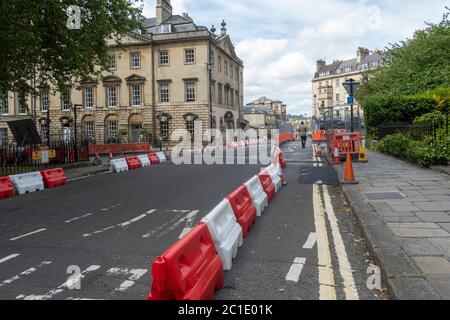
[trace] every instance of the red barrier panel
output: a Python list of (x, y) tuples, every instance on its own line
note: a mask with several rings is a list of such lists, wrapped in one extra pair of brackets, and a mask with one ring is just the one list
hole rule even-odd
[(0, 199), (2, 199), (12, 197), (14, 196), (14, 189), (11, 181), (9, 177), (0, 177)]
[(314, 131), (312, 134), (312, 139), (314, 142), (318, 142), (327, 141), (326, 132), (325, 130), (320, 130), (318, 131)]
[(212, 300), (214, 296), (214, 291), (220, 289), (223, 285), (224, 279), (223, 264), (216, 251), (215, 246), (208, 229), (205, 223), (200, 223), (161, 256), (154, 261), (152, 267), (152, 282), (151, 293), (147, 296), (147, 300)]
[(358, 133), (344, 133), (334, 134), (330, 137), (329, 150), (330, 154), (334, 154), (334, 151), (337, 147), (339, 150), (340, 156), (344, 156), (349, 153), (352, 155), (359, 155), (359, 150), (362, 144), (363, 137), (361, 133), (357, 132)]
[(44, 170), (40, 171), (42, 177), (46, 188), (52, 188), (68, 184), (68, 180), (64, 173), (64, 170), (61, 168), (55, 168), (57, 169)]
[(290, 141), (294, 141), (295, 139), (295, 138), (294, 134), (290, 133), (280, 133), (276, 138), (276, 140), (278, 143), (280, 145), (286, 142)]
[(136, 143), (132, 144), (118, 144), (96, 145), (89, 145), (89, 155), (102, 154), (110, 154), (110, 153), (114, 154), (147, 153), (150, 149), (150, 143)]
[(262, 171), (258, 176), (263, 188), (267, 195), (269, 204), (271, 203), (276, 194), (275, 186), (274, 185), (269, 174), (265, 171)]
[(151, 163), (152, 165), (156, 165), (160, 163), (160, 160), (158, 156), (154, 153), (149, 153), (148, 155)]
[(138, 169), (142, 167), (141, 163), (138, 157), (126, 157), (126, 161), (128, 165), (129, 169), (130, 170), (134, 170)]
[(235, 215), (238, 222), (241, 226), (243, 230), (243, 238), (247, 237), (248, 232), (252, 225), (256, 223), (257, 212), (255, 207), (253, 204), (252, 199), (246, 187), (245, 186), (241, 186), (227, 197), (233, 209)]
[(287, 164), (286, 158), (285, 158), (283, 153), (281, 152), (279, 152), (278, 157), (279, 155), (279, 159), (278, 160), (280, 165), (282, 169), (286, 168)]

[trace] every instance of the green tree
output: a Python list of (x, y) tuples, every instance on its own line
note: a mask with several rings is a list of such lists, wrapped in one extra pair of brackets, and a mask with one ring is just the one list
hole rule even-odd
[(358, 95), (358, 100), (362, 102), (368, 97), (375, 94), (395, 96), (404, 95), (411, 95), (441, 86), (449, 86), (450, 80), (450, 22), (449, 17), (450, 9), (446, 8), (442, 21), (437, 24), (428, 23), (426, 29), (416, 32), (415, 37), (390, 46), (386, 49), (384, 62), (383, 66), (376, 70), (370, 72), (368, 80), (364, 81)]
[[(92, 77), (97, 77), (107, 66), (109, 58), (108, 51), (108, 40), (114, 40), (120, 45), (121, 41), (126, 34), (142, 28), (142, 0), (41, 0), (37, 1), (21, 0), (0, 1), (0, 42), (2, 46), (0, 53), (0, 91), (19, 90), (22, 95), (31, 93), (34, 87), (38, 88), (52, 85), (55, 89), (66, 85), (75, 86), (80, 80)], [(67, 9), (74, 5), (81, 9), (80, 14), (81, 25), (79, 29), (74, 29), (67, 26), (69, 15), (73, 13)], [(31, 80), (35, 77), (36, 86), (31, 86)]]

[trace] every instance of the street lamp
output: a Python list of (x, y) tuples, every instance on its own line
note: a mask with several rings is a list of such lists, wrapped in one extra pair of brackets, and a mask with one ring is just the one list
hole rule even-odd
[(78, 107), (84, 108), (83, 107), (83, 105), (79, 104), (74, 104), (72, 106), (74, 113), (74, 130), (75, 148), (75, 162), (78, 162), (78, 149), (77, 124), (77, 111)]
[(351, 127), (351, 131), (353, 134), (354, 130), (354, 107), (355, 99), (354, 97), (358, 90), (360, 85), (360, 83), (355, 81), (354, 79), (350, 78), (343, 83), (343, 85), (349, 95), (347, 103), (351, 105), (350, 110), (351, 116), (350, 114)]

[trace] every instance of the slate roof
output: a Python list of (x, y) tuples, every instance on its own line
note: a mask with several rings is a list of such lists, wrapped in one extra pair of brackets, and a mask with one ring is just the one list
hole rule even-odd
[(273, 111), (266, 107), (266, 106), (259, 104), (261, 105), (248, 105), (244, 106), (244, 114), (264, 114), (273, 115)]
[(349, 73), (344, 71), (345, 68), (352, 67), (352, 72), (365, 69), (364, 66), (368, 64), (370, 68), (374, 62), (378, 64), (382, 62), (383, 57), (379, 52), (374, 52), (366, 57), (358, 64), (356, 58), (348, 60), (340, 61), (336, 61), (323, 67), (317, 72), (316, 72), (314, 77), (315, 79), (320, 78), (319, 75), (325, 73), (329, 72), (329, 75), (333, 75), (338, 74), (337, 70), (342, 69), (342, 74)]
[(144, 19), (144, 26), (148, 33), (159, 34), (163, 33), (162, 30), (162, 25), (168, 24), (172, 25), (172, 32), (182, 32), (202, 30), (207, 30), (207, 27), (200, 27), (196, 25), (193, 21), (180, 15), (173, 15), (167, 19), (160, 25), (157, 23), (156, 18)]

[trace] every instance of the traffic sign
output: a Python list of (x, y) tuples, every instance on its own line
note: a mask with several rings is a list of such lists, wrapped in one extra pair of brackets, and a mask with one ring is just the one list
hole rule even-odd
[(353, 96), (349, 96), (347, 99), (347, 104), (350, 105), (354, 104), (354, 97)]

